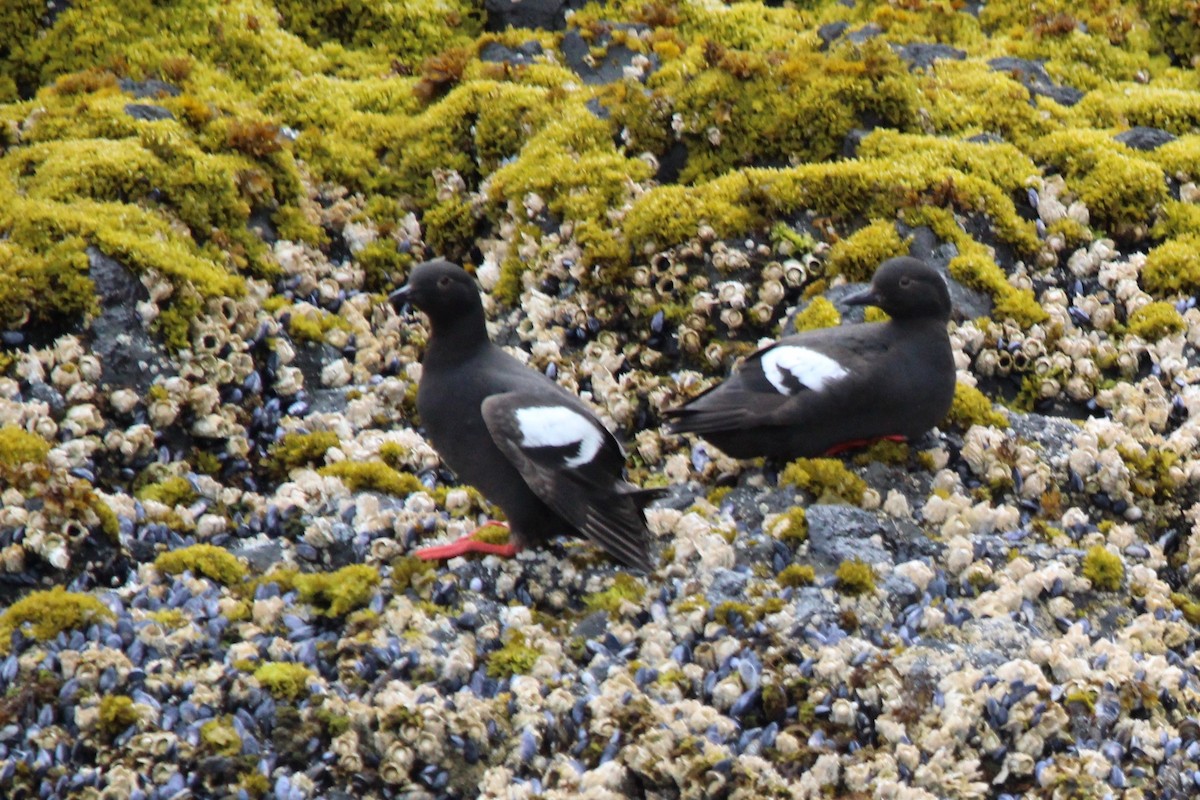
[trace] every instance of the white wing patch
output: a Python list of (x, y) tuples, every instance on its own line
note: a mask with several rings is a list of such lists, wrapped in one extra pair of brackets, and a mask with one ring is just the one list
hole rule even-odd
[(603, 435), (589, 419), (581, 414), (563, 406), (534, 406), (516, 409), (515, 415), (522, 437), (521, 446), (530, 448), (545, 447), (565, 447), (578, 444), (576, 454), (565, 461), (566, 465), (573, 468), (580, 467), (593, 459), (603, 444)]
[(829, 383), (841, 379), (850, 373), (833, 359), (814, 350), (797, 346), (780, 346), (767, 351), (760, 359), (765, 376), (781, 394), (789, 395), (795, 393), (786, 380), (787, 375), (794, 381), (819, 392)]

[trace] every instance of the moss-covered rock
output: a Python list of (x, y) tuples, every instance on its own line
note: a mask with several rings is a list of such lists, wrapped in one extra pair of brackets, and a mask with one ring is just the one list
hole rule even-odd
[(181, 549), (160, 554), (155, 560), (155, 567), (163, 573), (174, 575), (189, 571), (196, 575), (202, 575), (222, 584), (230, 586), (240, 583), (247, 576), (247, 568), (232, 554), (223, 548), (207, 544), (195, 544)]
[(66, 591), (61, 586), (48, 590), (32, 592), (11, 605), (0, 617), (0, 653), (7, 653), (10, 646), (12, 633), (19, 630), (37, 640), (42, 641), (52, 638), (62, 631), (84, 627), (95, 621), (114, 618), (112, 612), (99, 600), (91, 595)]

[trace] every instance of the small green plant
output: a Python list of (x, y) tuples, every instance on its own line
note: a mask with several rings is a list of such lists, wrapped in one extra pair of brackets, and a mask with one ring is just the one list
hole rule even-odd
[(868, 564), (860, 560), (855, 559), (842, 562), (837, 569), (835, 575), (835, 584), (839, 591), (854, 596), (871, 593), (875, 590), (875, 577), (873, 568)]
[(786, 587), (797, 587), (811, 585), (815, 579), (815, 572), (812, 566), (796, 564), (790, 564), (777, 574), (777, 580), (780, 585)]
[(268, 690), (276, 700), (294, 700), (307, 690), (307, 681), (315, 675), (310, 669), (300, 664), (284, 662), (267, 662), (255, 669), (254, 676), (264, 688)]
[(106, 695), (101, 700), (99, 708), (99, 731), (105, 739), (110, 740), (120, 734), (138, 721), (138, 716), (132, 699), (125, 695)]
[(865, 481), (846, 468), (840, 460), (829, 458), (801, 458), (792, 462), (784, 469), (779, 478), (780, 484), (794, 486), (815, 495), (818, 502), (829, 503), (843, 502), (856, 505), (861, 503), (863, 495), (867, 487)]
[(517, 674), (525, 674), (529, 672), (538, 658), (541, 654), (541, 650), (527, 644), (524, 634), (516, 629), (510, 633), (507, 643), (502, 647), (491, 653), (487, 658), (487, 674), (494, 678), (510, 677)]
[(614, 577), (612, 585), (605, 590), (588, 595), (584, 597), (584, 603), (586, 608), (591, 611), (602, 610), (614, 614), (618, 610), (623, 602), (627, 601), (636, 604), (642, 600), (647, 589), (637, 578), (625, 573), (619, 573)]
[(323, 614), (333, 617), (367, 606), (380, 582), (380, 576), (375, 567), (364, 564), (352, 564), (331, 573), (296, 574), (292, 580), (302, 602), (313, 604)]
[(1084, 558), (1082, 568), (1082, 575), (1091, 582), (1094, 589), (1101, 591), (1114, 591), (1120, 588), (1124, 577), (1124, 565), (1120, 556), (1110, 552), (1102, 545), (1097, 544), (1090, 548)]
[(231, 586), (241, 582), (247, 574), (247, 569), (237, 558), (222, 548), (207, 544), (197, 544), (177, 550), (160, 554), (154, 562), (157, 569), (164, 573), (174, 575), (189, 571), (196, 575), (202, 575), (227, 586)]
[(66, 591), (61, 587), (55, 587), (49, 590), (34, 591), (12, 604), (0, 617), (0, 653), (7, 653), (13, 631), (19, 630), (39, 641), (51, 639), (64, 630), (82, 628), (99, 619), (111, 619), (114, 615), (101, 601), (90, 595)]

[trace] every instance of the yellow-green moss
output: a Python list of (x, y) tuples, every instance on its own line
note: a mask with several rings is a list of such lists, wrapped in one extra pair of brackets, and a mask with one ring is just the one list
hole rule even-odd
[(793, 323), (794, 327), (797, 332), (822, 328), (834, 327), (840, 324), (841, 318), (833, 303), (823, 296), (817, 296), (812, 299), (806, 307), (795, 315)]
[(239, 583), (246, 577), (247, 569), (236, 557), (223, 548), (207, 544), (198, 544), (161, 554), (155, 559), (155, 568), (164, 573), (174, 575), (190, 570), (194, 575), (202, 575), (227, 586)]
[(779, 516), (771, 528), (770, 533), (782, 542), (792, 547), (795, 547), (808, 540), (808, 530), (805, 511), (802, 506), (793, 506)]
[(239, 755), (242, 747), (242, 741), (240, 736), (227, 718), (209, 720), (203, 724), (200, 730), (200, 740), (206, 751), (216, 755), (230, 757)]
[(838, 567), (835, 573), (835, 584), (838, 590), (845, 594), (854, 596), (871, 593), (875, 590), (875, 573), (870, 565), (858, 559), (842, 562)]
[(976, 388), (960, 381), (956, 384), (954, 396), (946, 421), (964, 430), (974, 425), (994, 426), (1003, 429), (1009, 427), (1008, 417), (1003, 412), (995, 410), (991, 401), (985, 394)]
[(1128, 318), (1128, 332), (1149, 341), (1155, 341), (1169, 335), (1181, 332), (1186, 328), (1186, 323), (1173, 304), (1165, 301), (1150, 302), (1136, 310)]
[(135, 494), (139, 499), (159, 502), (171, 507), (182, 504), (186, 505), (194, 501), (197, 495), (190, 481), (182, 476), (170, 476), (160, 481), (144, 485), (137, 490)]
[(1069, 706), (1074, 705), (1078, 705), (1087, 711), (1089, 714), (1094, 712), (1094, 708), (1096, 697), (1096, 691), (1089, 689), (1079, 689), (1068, 693), (1064, 696), (1064, 705)]
[(392, 560), (392, 582), (395, 592), (403, 592), (411, 587), (424, 584), (433, 578), (435, 571), (434, 564), (428, 561), (415, 556), (402, 556)]
[(266, 463), (276, 475), (285, 476), (297, 467), (317, 464), (323, 459), (326, 452), (340, 443), (337, 433), (330, 431), (315, 431), (310, 433), (287, 433), (270, 446)]
[(324, 466), (319, 470), (320, 474), (339, 478), (351, 492), (372, 491), (403, 497), (415, 492), (427, 491), (425, 487), (415, 475), (398, 471), (379, 461), (362, 462), (348, 461), (341, 461)]
[(268, 690), (276, 700), (294, 701), (307, 691), (307, 681), (314, 676), (313, 671), (301, 664), (282, 662), (267, 662), (255, 669), (254, 676), (264, 688)]
[(509, 635), (506, 644), (488, 655), (486, 669), (489, 676), (495, 678), (510, 677), (514, 675), (529, 673), (537, 659), (541, 654), (541, 650), (527, 644), (524, 634), (518, 630), (513, 630)]
[(106, 695), (101, 699), (99, 707), (98, 726), (101, 736), (109, 740), (120, 734), (138, 721), (138, 715), (131, 697), (124, 695)]
[(811, 585), (815, 579), (815, 572), (812, 566), (807, 565), (791, 564), (778, 573), (776, 577), (780, 585), (786, 587), (797, 587)]
[(0, 427), (0, 476), (11, 483), (17, 483), (20, 475), (29, 466), (38, 467), (43, 466), (51, 448), (50, 443), (36, 434), (30, 433), (14, 425), (9, 424)]
[(323, 341), (327, 332), (335, 328), (346, 329), (350, 326), (345, 320), (338, 316), (315, 308), (308, 308), (302, 311), (290, 315), (288, 323), (288, 330), (291, 337), (297, 341), (319, 343)]
[(878, 266), (884, 261), (893, 257), (908, 254), (907, 242), (897, 232), (895, 222), (891, 220), (876, 220), (860, 229), (850, 236), (836, 242), (830, 250), (827, 261), (827, 269), (832, 274), (842, 275), (850, 282), (869, 282)]
[(866, 449), (854, 455), (853, 460), (856, 465), (863, 466), (872, 463), (903, 464), (907, 462), (911, 446), (906, 442), (898, 442), (885, 439), (880, 439), (872, 444)]
[(801, 458), (788, 464), (779, 477), (780, 484), (794, 486), (813, 494), (819, 502), (823, 502), (859, 504), (867, 487), (865, 481), (846, 468), (840, 460), (829, 458)]
[(1186, 620), (1193, 625), (1200, 625), (1200, 603), (1192, 599), (1186, 594), (1176, 592), (1171, 594), (1170, 598), (1175, 607), (1180, 610)]
[(1120, 588), (1124, 578), (1124, 565), (1120, 556), (1110, 552), (1102, 545), (1095, 545), (1088, 550), (1083, 560), (1082, 567), (1082, 575), (1091, 582), (1094, 589), (1101, 591), (1114, 591)]
[(380, 576), (375, 567), (364, 564), (353, 564), (331, 573), (296, 574), (294, 578), (294, 585), (301, 601), (315, 605), (320, 612), (329, 616), (340, 616), (367, 605), (380, 581)]
[(1142, 272), (1142, 282), (1147, 291), (1160, 295), (1179, 293), (1192, 294), (1200, 290), (1200, 233), (1190, 233), (1162, 243), (1148, 252)]
[(55, 587), (49, 590), (34, 591), (12, 604), (0, 617), (0, 653), (7, 653), (10, 646), (12, 633), (17, 630), (39, 641), (51, 639), (64, 630), (83, 628), (95, 621), (114, 618), (112, 612), (98, 599), (90, 595), (67, 591), (60, 587)]
[(624, 602), (639, 603), (645, 595), (646, 589), (643, 583), (638, 579), (626, 573), (619, 573), (614, 576), (612, 584), (605, 590), (587, 595), (583, 598), (585, 607), (590, 611), (602, 610), (611, 613), (616, 613)]

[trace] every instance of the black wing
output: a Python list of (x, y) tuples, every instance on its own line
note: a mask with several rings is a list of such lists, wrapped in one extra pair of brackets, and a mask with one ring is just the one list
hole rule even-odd
[(634, 489), (621, 478), (625, 456), (618, 441), (586, 409), (534, 394), (511, 392), (489, 397), (482, 404), (483, 418), (495, 443), (517, 469), (533, 492), (579, 531), (621, 562), (649, 572), (648, 535)]

